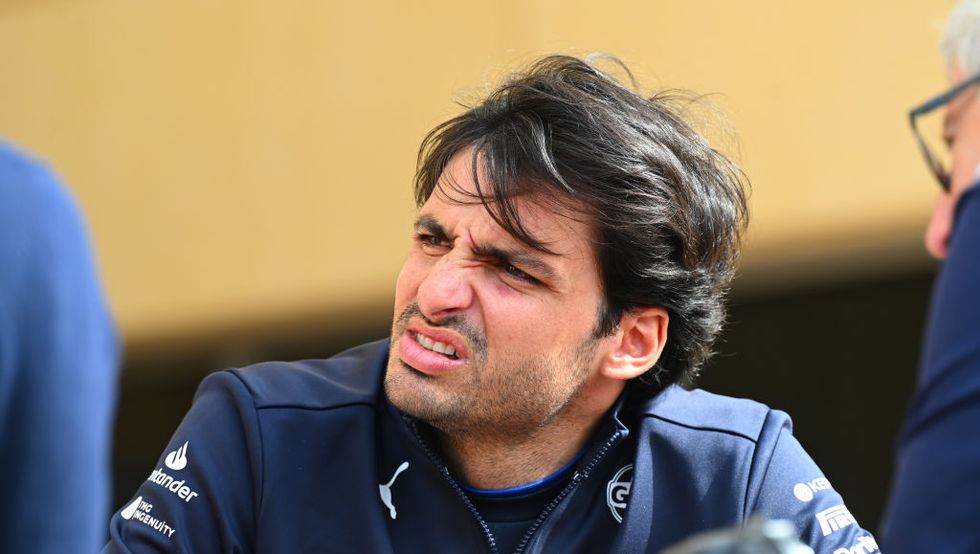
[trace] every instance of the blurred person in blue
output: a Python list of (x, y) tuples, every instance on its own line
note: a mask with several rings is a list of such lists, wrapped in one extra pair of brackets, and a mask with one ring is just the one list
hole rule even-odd
[[(935, 284), (916, 388), (898, 443), (895, 475), (883, 525), (883, 549), (890, 553), (980, 553), (980, 364), (980, 195), (976, 183), (980, 176), (980, 101), (976, 87), (980, 82), (980, 0), (968, 0), (959, 4), (950, 14), (941, 44), (952, 88), (911, 111), (912, 127), (923, 153), (941, 188), (925, 234), (927, 250), (943, 262)], [(918, 131), (916, 121), (924, 115), (943, 108), (943, 138), (950, 151), (951, 162), (946, 168)]]
[(679, 115), (686, 106), (668, 95), (642, 96), (587, 60), (551, 55), (514, 74), (479, 104), (436, 127), (423, 141), (415, 181), (416, 216), (409, 253), (396, 280), (391, 336), (324, 360), (276, 362), (214, 373), (203, 382), (192, 406), (143, 484), (111, 520), (109, 552), (465, 552), (469, 553), (656, 552), (698, 531), (742, 523), (754, 514), (790, 520), (819, 554), (877, 546), (793, 435), (788, 415), (761, 404), (678, 387), (696, 376), (724, 319), (723, 297), (733, 273), (746, 216), (743, 175)]
[(51, 170), (0, 141), (0, 476), (0, 553), (86, 553), (95, 551), (104, 540), (108, 513), (112, 421), (115, 407), (118, 351), (114, 326), (104, 300), (84, 225), (76, 207)]

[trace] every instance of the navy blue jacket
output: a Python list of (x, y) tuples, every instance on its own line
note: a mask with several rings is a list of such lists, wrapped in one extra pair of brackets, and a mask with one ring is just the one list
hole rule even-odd
[(51, 170), (0, 141), (0, 476), (0, 553), (90, 553), (104, 542), (109, 500), (109, 476), (111, 427), (115, 404), (118, 349), (115, 330), (99, 282), (84, 223), (74, 203)]
[[(468, 552), (497, 552), (490, 529), (431, 446), (425, 425), (403, 416), (385, 400), (382, 383), (389, 348), (385, 341), (365, 345), (328, 360), (265, 364), (213, 374), (203, 382), (191, 409), (155, 468), (133, 498), (111, 519), (111, 541), (104, 552)], [(601, 425), (590, 451), (581, 458), (567, 486), (537, 520), (521, 545), (521, 552), (656, 552), (697, 531), (735, 524), (754, 513), (793, 520), (817, 553), (836, 554), (864, 544), (875, 553), (874, 539), (855, 522), (836, 492), (792, 436), (788, 416), (758, 403), (672, 387), (640, 406), (617, 405)]]
[(925, 552), (947, 554), (980, 552), (980, 393), (980, 186), (974, 185), (959, 200), (948, 256), (936, 282), (916, 390), (898, 445), (896, 471), (883, 531), (888, 552), (897, 554)]

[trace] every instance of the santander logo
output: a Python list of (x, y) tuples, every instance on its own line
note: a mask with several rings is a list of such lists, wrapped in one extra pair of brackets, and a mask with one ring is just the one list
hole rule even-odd
[[(186, 478), (184, 479), (176, 479), (175, 477), (164, 472), (162, 468), (158, 468), (153, 470), (147, 480), (152, 482), (168, 490), (186, 502), (190, 502), (193, 498), (198, 496), (198, 493), (192, 489)], [(181, 446), (166, 455), (164, 462), (167, 468), (178, 471), (183, 469), (188, 466), (187, 453), (189, 442), (186, 442)]]
[(187, 464), (187, 459), (186, 457), (189, 441), (186, 441), (182, 446), (168, 454), (165, 459), (165, 466), (173, 470), (181, 470), (185, 468)]

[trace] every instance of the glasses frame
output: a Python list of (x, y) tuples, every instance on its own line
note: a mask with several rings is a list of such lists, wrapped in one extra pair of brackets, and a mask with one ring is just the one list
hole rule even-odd
[(980, 84), (980, 73), (953, 87), (947, 91), (930, 99), (909, 111), (909, 120), (912, 131), (920, 150), (924, 157), (928, 166), (944, 191), (949, 192), (951, 184), (949, 172), (945, 169), (927, 145), (918, 128), (916, 119), (946, 105), (970, 87)]

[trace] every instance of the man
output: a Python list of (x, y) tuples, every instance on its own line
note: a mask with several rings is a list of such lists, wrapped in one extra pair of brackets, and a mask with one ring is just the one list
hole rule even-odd
[(980, 229), (980, 197), (976, 184), (980, 168), (980, 109), (976, 86), (980, 79), (980, 1), (970, 0), (962, 2), (951, 14), (945, 30), (943, 48), (953, 89), (913, 110), (912, 120), (940, 107), (945, 107), (944, 138), (950, 149), (952, 162), (948, 169), (939, 165), (920, 139), (921, 144), (942, 188), (926, 232), (926, 247), (936, 257), (945, 260), (936, 283), (915, 394), (898, 445), (896, 471), (884, 525), (885, 550), (890, 553), (980, 553), (980, 517), (976, 508), (980, 493), (980, 442), (976, 433), (980, 422)]
[(810, 543), (826, 554), (874, 540), (857, 525), (837, 494), (790, 433), (788, 416), (756, 403), (682, 390), (672, 384), (692, 377), (705, 359), (723, 318), (722, 297), (733, 271), (746, 210), (741, 174), (671, 110), (669, 97), (644, 99), (582, 60), (554, 55), (511, 78), (481, 104), (437, 127), (423, 142), (416, 180), (417, 217), (413, 245), (397, 281), (391, 340), (362, 346), (326, 361), (266, 364), (209, 376), (157, 469), (112, 522), (109, 551), (536, 552), (655, 552), (697, 531), (737, 523), (755, 513), (793, 520)]
[(109, 467), (112, 417), (114, 413), (118, 351), (114, 326), (105, 302), (92, 257), (83, 220), (51, 170), (0, 141), (0, 454), (0, 552), (26, 552), (59, 554), (92, 552), (104, 542), (106, 517), (109, 501)]

